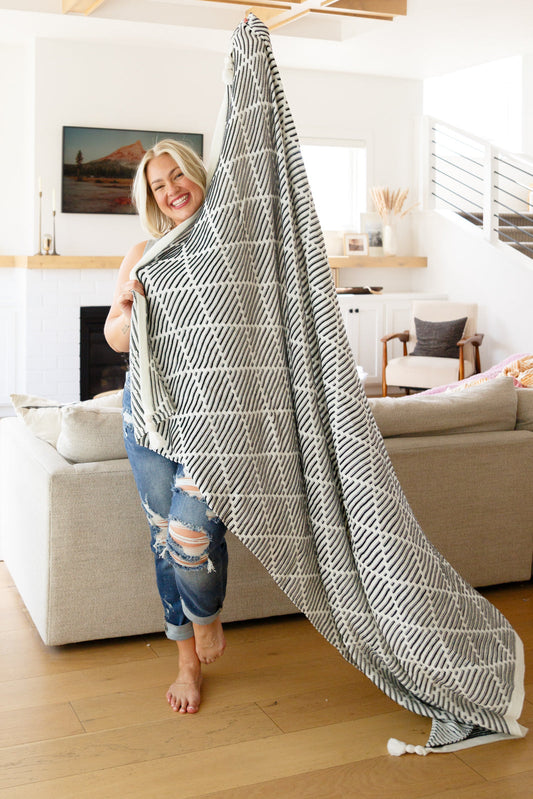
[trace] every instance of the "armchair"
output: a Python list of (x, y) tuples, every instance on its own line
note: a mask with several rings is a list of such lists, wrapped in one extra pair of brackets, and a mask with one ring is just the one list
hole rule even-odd
[[(414, 302), (410, 329), (387, 335), (381, 338), (383, 345), (382, 384), (382, 395), (387, 397), (389, 385), (399, 386), (405, 389), (408, 395), (410, 389), (427, 389), (461, 380), (481, 371), (479, 349), (484, 335), (476, 333), (477, 317), (477, 305), (433, 300)], [(426, 346), (429, 353), (439, 349), (438, 341), (435, 337), (429, 342), (423, 338), (419, 343), (417, 337), (417, 325), (420, 331), (425, 327), (425, 333), (429, 338), (439, 332), (452, 337), (448, 343), (448, 350), (457, 348), (457, 355), (450, 353), (455, 357), (431, 354), (424, 354)], [(388, 360), (388, 343), (397, 338), (403, 345), (403, 356)], [(451, 320), (457, 320), (457, 329), (461, 330), (462, 324), (458, 321), (466, 317), (464, 329), (458, 340), (453, 338), (453, 325)], [(421, 354), (412, 354), (418, 343)], [(409, 341), (412, 345), (409, 354), (407, 347)]]

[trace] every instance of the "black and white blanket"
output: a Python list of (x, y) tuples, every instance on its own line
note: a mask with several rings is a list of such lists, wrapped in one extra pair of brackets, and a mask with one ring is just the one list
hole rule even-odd
[(146, 290), (146, 300), (137, 296), (133, 317), (131, 368), (133, 413), (138, 441), (170, 458), (182, 462), (210, 504), (231, 531), (257, 556), (294, 603), (344, 656), (397, 703), (434, 721), (427, 746), (440, 752), (506, 737), (522, 737), (527, 731), (517, 723), (523, 700), (523, 649), (519, 638), (501, 614), (456, 573), (420, 530), (398, 482), (359, 380), (338, 307), (324, 246), (296, 136), (265, 25), (252, 15), (233, 34), (227, 102), (219, 152), (204, 204), (196, 216), (158, 241), (133, 270)]

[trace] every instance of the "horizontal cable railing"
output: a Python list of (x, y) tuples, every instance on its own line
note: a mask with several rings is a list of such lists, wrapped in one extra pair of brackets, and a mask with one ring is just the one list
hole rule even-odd
[(428, 119), (429, 163), (428, 189), (429, 207), (450, 210), (466, 221), (482, 229), (486, 237), (494, 243), (506, 244), (528, 256), (533, 258), (533, 160), (497, 149), (485, 141), (435, 119)]
[[(494, 155), (493, 180), (495, 215), (497, 222), (497, 228), (500, 239), (533, 258), (533, 209), (530, 204), (533, 200), (533, 162), (529, 165), (509, 154), (498, 153)], [(529, 177), (530, 185), (525, 182)]]

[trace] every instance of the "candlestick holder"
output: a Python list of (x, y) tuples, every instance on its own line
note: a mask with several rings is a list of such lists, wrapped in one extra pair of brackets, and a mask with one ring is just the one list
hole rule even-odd
[(56, 250), (56, 232), (55, 221), (56, 213), (55, 208), (52, 212), (53, 221), (52, 234), (52, 255), (58, 255), (58, 252)]
[(44, 251), (44, 255), (48, 255), (50, 254), (50, 250), (52, 243), (52, 235), (48, 233), (45, 233), (42, 237), (42, 248)]
[(39, 221), (38, 226), (39, 224), (38, 231), (38, 254), (41, 255), (42, 253), (42, 191), (40, 188), (39, 193)]

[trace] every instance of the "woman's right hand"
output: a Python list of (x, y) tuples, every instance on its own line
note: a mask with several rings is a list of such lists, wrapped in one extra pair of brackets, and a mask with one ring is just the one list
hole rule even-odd
[(132, 269), (142, 256), (147, 242), (141, 242), (131, 248), (123, 260), (119, 270), (113, 299), (104, 329), (105, 338), (110, 346), (117, 352), (129, 352), (130, 340), (130, 330), (134, 291), (144, 296), (145, 292), (141, 283), (137, 280), (130, 279), (130, 274)]
[(120, 286), (116, 298), (116, 302), (124, 316), (131, 321), (132, 307), (134, 299), (133, 292), (137, 292), (142, 296), (144, 296), (144, 290), (142, 284), (136, 280), (128, 280)]

